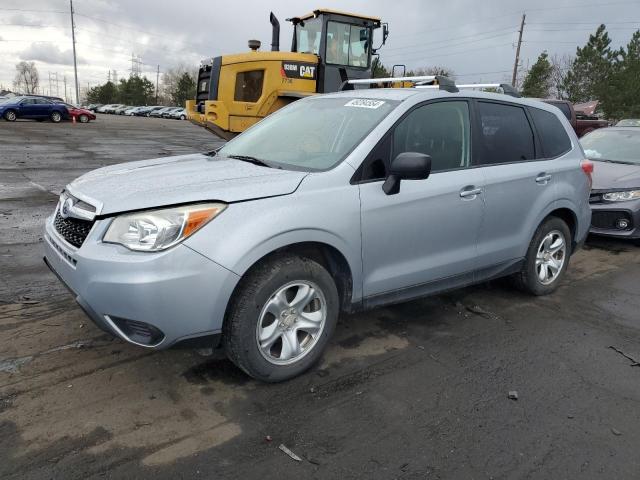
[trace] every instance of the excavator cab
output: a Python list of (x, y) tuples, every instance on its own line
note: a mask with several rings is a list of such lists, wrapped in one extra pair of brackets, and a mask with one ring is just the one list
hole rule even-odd
[[(205, 127), (224, 139), (230, 139), (269, 114), (298, 99), (319, 93), (338, 91), (348, 80), (369, 79), (372, 75), (372, 56), (377, 50), (373, 45), (374, 29), (383, 28), (381, 47), (385, 43), (389, 28), (378, 18), (325, 9), (320, 9), (306, 15), (289, 19), (294, 28), (290, 52), (280, 52), (280, 25), (276, 17), (271, 12), (272, 36), (271, 51), (260, 51), (260, 41), (249, 40), (249, 52), (216, 57), (202, 64), (199, 71), (195, 99), (187, 102), (186, 108), (191, 121)], [(370, 88), (363, 84), (354, 88)]]

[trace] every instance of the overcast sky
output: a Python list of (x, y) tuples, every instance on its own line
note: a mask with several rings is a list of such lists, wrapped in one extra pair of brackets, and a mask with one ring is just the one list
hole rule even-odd
[[(524, 69), (545, 49), (551, 54), (574, 54), (577, 45), (583, 45), (599, 23), (606, 23), (615, 47), (626, 44), (634, 30), (640, 28), (640, 1), (590, 0), (538, 0), (534, 2), (522, 0), (456, 0), (445, 2), (410, 0), (323, 0), (319, 2), (306, 0), (239, 1), (187, 0), (176, 1), (160, 0), (75, 0), (79, 81), (82, 88), (106, 81), (109, 70), (116, 70), (119, 77), (130, 75), (132, 53), (142, 58), (142, 72), (154, 81), (158, 63), (161, 72), (180, 63), (197, 68), (201, 59), (222, 54), (247, 51), (247, 39), (261, 39), (264, 49), (269, 49), (271, 30), (268, 11), (273, 10), (282, 23), (281, 49), (290, 47), (292, 29), (286, 18), (301, 15), (321, 6), (377, 16), (389, 23), (390, 33), (387, 43), (380, 52), (385, 65), (404, 64), (411, 68), (439, 65), (453, 69), (459, 82), (498, 81), (510, 79), (520, 18), (524, 11), (527, 15), (521, 56)], [(59, 74), (58, 93), (63, 95), (63, 79), (66, 75), (69, 95), (73, 78), (69, 2), (64, 0), (1, 0), (0, 9), (0, 86), (10, 87), (15, 73), (15, 64), (21, 60), (35, 61), (40, 73), (42, 88), (49, 89), (49, 72)]]

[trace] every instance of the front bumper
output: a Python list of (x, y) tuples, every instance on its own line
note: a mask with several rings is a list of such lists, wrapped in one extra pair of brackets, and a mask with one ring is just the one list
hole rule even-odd
[(133, 252), (119, 245), (105, 244), (100, 241), (111, 220), (97, 220), (81, 248), (76, 248), (67, 243), (55, 230), (52, 216), (46, 220), (44, 240), (45, 262), (74, 295), (75, 299), (92, 321), (102, 329), (131, 343), (148, 348), (161, 349), (202, 337), (219, 336), (227, 304), (239, 279), (237, 275), (182, 244), (159, 253)]
[[(624, 202), (591, 203), (592, 217), (590, 232), (592, 234), (619, 238), (632, 239), (640, 239), (640, 200)], [(624, 218), (630, 225), (626, 228), (617, 228), (617, 221)]]

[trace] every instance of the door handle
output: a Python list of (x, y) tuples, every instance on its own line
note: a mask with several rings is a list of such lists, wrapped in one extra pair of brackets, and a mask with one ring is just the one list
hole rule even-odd
[(466, 187), (462, 190), (461, 190), (459, 194), (461, 198), (476, 197), (474, 196), (481, 194), (483, 189), (472, 186), (470, 187)]
[(542, 173), (535, 178), (536, 183), (544, 185), (546, 184), (551, 180), (552, 176), (548, 174)]

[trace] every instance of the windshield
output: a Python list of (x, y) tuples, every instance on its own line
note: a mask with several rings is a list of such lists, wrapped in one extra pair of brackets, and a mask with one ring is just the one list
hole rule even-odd
[(640, 164), (640, 131), (628, 130), (598, 129), (585, 136), (580, 140), (587, 158), (594, 160), (607, 160), (616, 162)]
[(217, 154), (224, 156), (252, 157), (273, 166), (294, 170), (319, 171), (330, 169), (344, 159), (373, 128), (394, 109), (399, 102), (387, 100), (356, 98), (344, 97), (335, 98), (316, 98), (299, 101), (269, 116), (224, 146)]
[(302, 53), (307, 53), (318, 54), (319, 52), (320, 40), (321, 36), (322, 22), (320, 18), (315, 18), (300, 22), (296, 27), (295, 33), (296, 35), (296, 51)]

